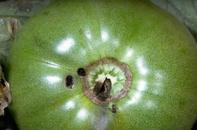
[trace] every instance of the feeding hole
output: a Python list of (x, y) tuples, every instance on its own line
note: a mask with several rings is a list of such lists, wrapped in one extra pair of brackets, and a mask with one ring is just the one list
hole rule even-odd
[(116, 113), (117, 111), (117, 106), (114, 104), (112, 104), (112, 110), (111, 108), (112, 113)]
[(77, 74), (80, 76), (86, 76), (86, 72), (84, 68), (80, 68), (77, 70)]
[(67, 75), (65, 81), (66, 79), (66, 87), (72, 89), (74, 84), (74, 81), (73, 76), (69, 75)]

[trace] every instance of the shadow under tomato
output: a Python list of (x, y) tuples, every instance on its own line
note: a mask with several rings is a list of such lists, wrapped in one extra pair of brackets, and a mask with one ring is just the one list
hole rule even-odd
[(5, 108), (4, 113), (5, 111), (4, 116), (0, 116), (0, 130), (19, 130), (15, 121), (13, 117), (13, 115), (9, 109), (10, 108)]

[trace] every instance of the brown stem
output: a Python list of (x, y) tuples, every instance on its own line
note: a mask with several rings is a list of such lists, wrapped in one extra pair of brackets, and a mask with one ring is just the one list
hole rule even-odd
[(93, 90), (93, 91), (99, 100), (104, 101), (110, 96), (110, 94), (112, 86), (111, 87), (112, 84), (110, 79), (106, 78), (105, 79), (103, 83), (97, 82)]

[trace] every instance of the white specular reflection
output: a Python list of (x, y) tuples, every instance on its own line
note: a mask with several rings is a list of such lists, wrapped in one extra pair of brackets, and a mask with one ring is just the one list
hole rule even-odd
[(75, 103), (73, 100), (69, 100), (69, 102), (68, 100), (64, 106), (64, 109), (67, 110), (69, 110), (74, 109), (76, 104)]
[(147, 82), (144, 80), (139, 80), (138, 83), (137, 90), (142, 91), (143, 91), (147, 90), (148, 86), (147, 88)]
[(161, 72), (156, 72), (155, 75), (156, 79), (160, 81), (163, 79), (163, 74), (162, 76)]
[(61, 78), (57, 76), (46, 76), (45, 78), (46, 82), (50, 84), (54, 84), (61, 81)]
[(118, 47), (120, 45), (119, 40), (120, 39), (113, 38), (112, 41), (112, 43), (114, 47)]
[(80, 109), (77, 113), (77, 116), (76, 114), (77, 119), (81, 120), (85, 120), (88, 116), (88, 111), (84, 108)]
[(105, 42), (109, 40), (109, 34), (106, 29), (101, 29), (101, 38), (103, 42)]
[(155, 81), (153, 85), (158, 88), (158, 87), (162, 87), (160, 86), (164, 83), (162, 83), (163, 79), (163, 76), (159, 73), (157, 72), (155, 75)]
[(162, 95), (163, 87), (163, 82), (164, 78), (163, 73), (160, 72), (162, 71), (156, 71), (155, 76), (155, 80), (154, 85), (153, 83), (154, 88), (152, 92), (154, 93), (152, 94), (158, 95)]
[(85, 54), (87, 53), (85, 49), (81, 48), (80, 50), (80, 54), (83, 56), (87, 55)]
[(91, 40), (92, 39), (92, 35), (90, 30), (89, 29), (84, 32), (84, 33), (87, 39)]
[(148, 109), (154, 109), (156, 106), (155, 102), (151, 101), (153, 100), (148, 100), (147, 102), (146, 100), (145, 107)]
[(60, 65), (55, 63), (51, 61), (47, 61), (47, 66), (54, 68), (60, 68)]
[(106, 130), (109, 122), (111, 120), (109, 114), (107, 114), (108, 111), (104, 112), (102, 112), (95, 117), (96, 118), (92, 120), (93, 125), (92, 123), (92, 126), (95, 128), (92, 130)]
[(147, 75), (148, 73), (148, 68), (146, 66), (145, 61), (143, 57), (140, 57), (138, 58), (136, 64), (137, 62), (137, 67), (139, 71), (140, 74), (143, 75)]
[(125, 61), (125, 62), (129, 60), (127, 59), (131, 59), (132, 55), (133, 57), (134, 51), (132, 48), (127, 48), (127, 49), (124, 56), (123, 57), (123, 61)]
[(58, 48), (56, 48), (58, 53), (63, 54), (67, 52), (74, 46), (75, 42), (73, 38), (65, 38), (67, 39), (63, 39), (57, 47)]
[(140, 100), (142, 96), (142, 92), (140, 91), (136, 91), (134, 94), (126, 104), (126, 106), (127, 106), (138, 103)]

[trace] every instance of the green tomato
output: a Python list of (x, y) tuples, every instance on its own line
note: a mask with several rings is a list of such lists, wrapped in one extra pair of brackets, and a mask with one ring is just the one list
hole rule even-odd
[(113, 1), (86, 0), (82, 2), (78, 1), (56, 1), (32, 18), (22, 30), (13, 46), (10, 61), (10, 67), (9, 80), (11, 87), (13, 100), (11, 108), (14, 113), (17, 123), (21, 130), (131, 130), (190, 130), (197, 117), (197, 45), (185, 27), (174, 18), (146, 1), (124, 1), (119, 0)]

